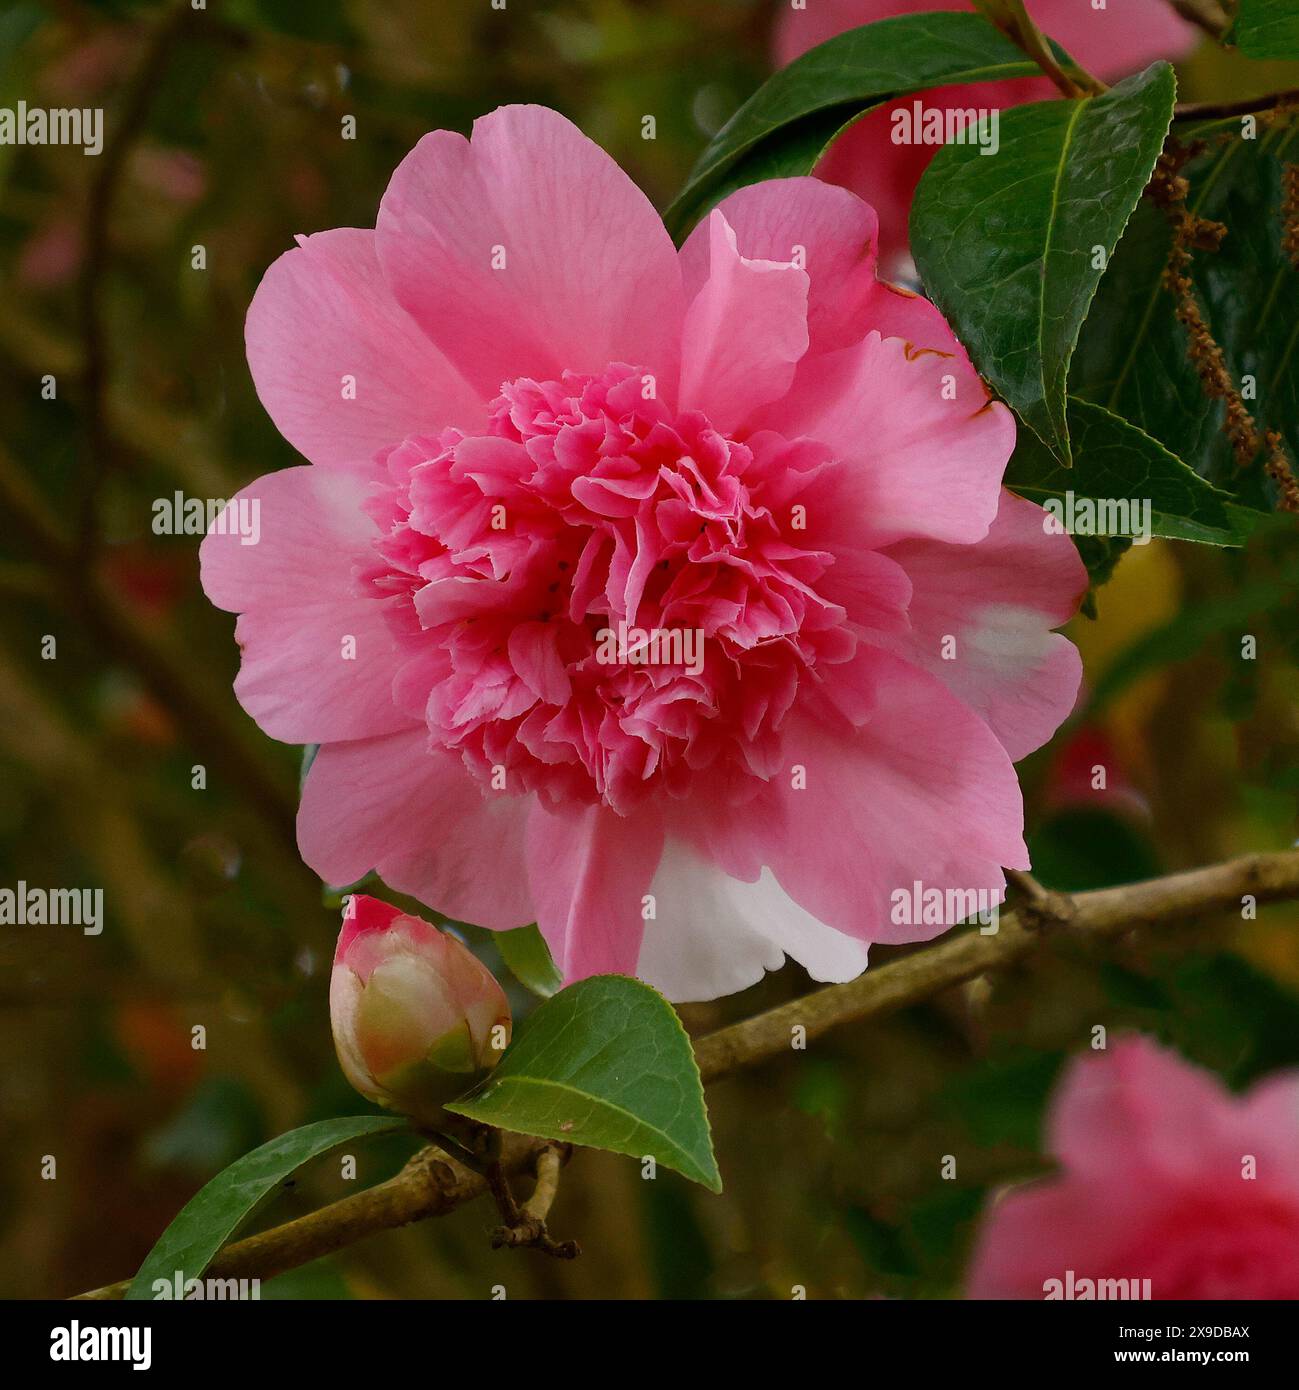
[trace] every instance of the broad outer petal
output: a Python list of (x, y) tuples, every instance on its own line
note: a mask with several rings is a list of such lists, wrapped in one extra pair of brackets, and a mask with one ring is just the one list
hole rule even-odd
[(782, 889), (768, 868), (753, 883), (733, 878), (682, 839), (669, 838), (650, 888), (656, 914), (645, 926), (635, 973), (674, 1002), (714, 999), (758, 983), (765, 971), (780, 969), (787, 955), (799, 961), (816, 981), (839, 982), (853, 978), (867, 967), (867, 944), (826, 926), (800, 907)]
[(524, 857), (524, 829), (529, 799), (483, 792), (454, 755), (430, 748), (423, 727), (379, 738), (326, 745), (320, 749), (307, 776), (298, 815), (298, 846), (306, 863), (327, 883), (348, 884), (374, 869), (393, 890), (405, 892), (454, 919), (495, 930), (516, 928), (534, 921)]
[(411, 719), (394, 706), (391, 689), (400, 658), (380, 601), (357, 592), (352, 579), (353, 558), (364, 555), (376, 529), (361, 507), (368, 491), (365, 473), (352, 469), (299, 466), (264, 476), (240, 491), (229, 505), (258, 507), (260, 536), (255, 544), (244, 545), (237, 531), (208, 533), (200, 548), (201, 583), (212, 603), (241, 614), (235, 630), (243, 655), (234, 690), (244, 708), (267, 734), (284, 742), (305, 743), (369, 737), (409, 726)]
[(527, 826), (527, 865), (537, 924), (566, 983), (601, 973), (635, 974), (643, 927), (644, 900), (663, 852), (663, 830), (658, 818), (649, 813), (624, 817), (600, 805), (555, 812), (535, 802)]
[(794, 377), (796, 364), (808, 349), (808, 274), (786, 261), (748, 258), (737, 249), (736, 236), (721, 210), (714, 209), (706, 220), (709, 254), (707, 272), (687, 311), (683, 330), (681, 375), (678, 404), (682, 410), (703, 410), (713, 427), (725, 434), (737, 433), (757, 408), (785, 395)]
[(711, 227), (719, 214), (733, 230), (739, 254), (747, 259), (802, 265), (808, 278), (807, 315), (808, 351), (814, 354), (845, 347), (860, 340), (868, 328), (881, 327), (866, 310), (878, 293), (875, 256), (877, 221), (874, 210), (854, 194), (813, 177), (768, 180), (746, 186), (727, 196), (709, 217), (697, 224), (680, 251), (686, 294), (693, 298), (709, 277)]
[(245, 332), (249, 366), (261, 401), (282, 435), (312, 462), (326, 465), (367, 463), (380, 448), (392, 446), (413, 433), (435, 433), (447, 425), (470, 427), (484, 414), (471, 389), (394, 299), (378, 267), (373, 230), (339, 229), (301, 238), (298, 247), (280, 256), (265, 273), (248, 311)]
[(1048, 533), (1042, 524), (1047, 514), (1039, 507), (1003, 489), (999, 512), (986, 538), (963, 548), (930, 541), (904, 541), (887, 551), (911, 579), (910, 633), (878, 640), (937, 677), (987, 721), (1015, 761), (1047, 741), (1072, 710), (1081, 679), (1081, 660), (1072, 642), (1050, 630), (1072, 617), (1088, 584), (1086, 570), (1069, 535)]
[(397, 298), (488, 401), (513, 378), (559, 379), (563, 371), (600, 372), (612, 361), (644, 367), (674, 386), (683, 306), (675, 248), (652, 205), (611, 158), (563, 117), (540, 106), (506, 106), (476, 121), (471, 141), (442, 130), (426, 135), (396, 170), (381, 203), (377, 228), (379, 256)]
[(1001, 867), (1026, 868), (1029, 861), (1022, 837), (1022, 802), (1013, 764), (986, 724), (934, 678), (883, 651), (865, 649), (861, 657), (873, 695), (868, 719), (858, 727), (801, 713), (791, 718), (785, 745), (786, 770), (775, 779), (749, 823), (764, 862), (790, 897), (818, 920), (865, 941), (903, 942), (928, 939), (952, 925), (891, 922), (892, 894), (920, 882), (925, 889), (983, 891), (999, 902), (1005, 886)]
[(916, 536), (968, 544), (985, 536), (997, 513), (1003, 474), (1014, 445), (1015, 420), (1002, 403), (989, 401), (986, 390), (964, 357), (913, 347), (901, 338), (885, 338), (873, 330), (857, 345), (803, 364), (788, 398), (761, 413), (759, 424), (791, 438), (806, 436), (828, 447), (839, 462), (809, 489), (807, 534), (830, 550), (883, 545)]

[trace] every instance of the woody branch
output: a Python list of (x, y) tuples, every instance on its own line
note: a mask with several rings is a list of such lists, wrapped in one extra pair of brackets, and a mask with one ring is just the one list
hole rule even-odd
[[(869, 1019), (922, 1001), (940, 991), (1025, 959), (1056, 931), (1100, 941), (1138, 929), (1162, 926), (1240, 907), (1248, 895), (1259, 905), (1299, 898), (1299, 850), (1245, 856), (1211, 866), (1117, 887), (1040, 900), (1030, 890), (1022, 907), (1002, 917), (996, 934), (961, 933), (870, 971), (850, 983), (824, 988), (701, 1038), (694, 1044), (701, 1075), (706, 1084), (787, 1052), (796, 1026), (810, 1042), (842, 1024)], [(487, 1193), (487, 1180), (432, 1146), (421, 1150), (395, 1178), (297, 1219), (232, 1244), (219, 1253), (207, 1272), (218, 1278), (268, 1278), (334, 1252), (372, 1234), (444, 1214)], [(564, 1153), (546, 1139), (506, 1134), (502, 1139), (501, 1167), (509, 1174), (536, 1174), (540, 1190), (534, 1195), (538, 1211), (552, 1202)], [(112, 1299), (124, 1296), (129, 1280), (79, 1295), (82, 1299)]]

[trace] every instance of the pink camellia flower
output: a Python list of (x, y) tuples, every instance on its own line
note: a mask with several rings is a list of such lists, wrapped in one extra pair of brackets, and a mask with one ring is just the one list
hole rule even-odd
[(708, 998), (749, 985), (791, 953), (818, 979), (844, 980), (864, 969), (868, 942), (930, 938), (944, 927), (891, 920), (892, 895), (915, 884), (1001, 894), (1004, 866), (1026, 865), (1015, 760), (1047, 739), (1070, 710), (1081, 672), (1076, 650), (1051, 629), (1071, 616), (1087, 580), (1069, 537), (1045, 534), (1042, 510), (999, 488), (1015, 433), (932, 305), (875, 279), (875, 213), (852, 194), (809, 177), (749, 186), (725, 200), (677, 252), (649, 202), (602, 151), (551, 110), (508, 106), (478, 121), (471, 141), (444, 131), (426, 136), (393, 174), (373, 230), (334, 230), (303, 239), (267, 272), (247, 317), (248, 358), (262, 401), (285, 436), (314, 462), (258, 479), (239, 498), (260, 505), (260, 543), (215, 528), (202, 545), (203, 584), (214, 603), (240, 613), (238, 698), (273, 738), (323, 744), (305, 783), (298, 825), (303, 858), (330, 883), (354, 882), (368, 870), (453, 918), (500, 930), (536, 921), (568, 981), (601, 972), (636, 973), (675, 999)]
[[(1099, 10), (1088, 0), (1027, 0), (1027, 8), (1038, 27), (1096, 76), (1109, 81), (1140, 70), (1159, 58), (1174, 60), (1191, 51), (1203, 33), (1176, 13), (1167, 0), (1115, 0)], [(893, 143), (893, 112), (917, 99), (912, 96), (872, 111), (835, 142), (816, 170), (817, 176), (855, 191), (876, 208), (880, 221), (880, 255), (886, 270), (893, 274), (905, 268), (908, 217), (916, 185), (935, 152), (934, 145)], [(808, 0), (805, 8), (795, 9), (783, 0), (773, 39), (774, 55), (779, 67), (844, 31), (891, 17), (931, 11), (974, 11), (972, 0)], [(995, 110), (1061, 95), (1055, 85), (1045, 77), (936, 88), (923, 93), (924, 107), (942, 111)]]
[(499, 983), (462, 943), (429, 923), (366, 895), (351, 895), (338, 941), (330, 986), (331, 1024), (340, 1065), (352, 1086), (374, 1103), (434, 1123), (442, 1104), (465, 1091), (498, 1061), (510, 1038), (511, 1012)]
[(1068, 1068), (1049, 1112), (1049, 1146), (1061, 1163), (1061, 1174), (1010, 1192), (986, 1216), (967, 1281), (972, 1298), (1114, 1297), (1124, 1287), (1131, 1296), (1161, 1299), (1299, 1299), (1299, 1071), (1277, 1074), (1240, 1097), (1229, 1093), (1219, 1079), (1143, 1038), (1128, 1038), (1107, 1051), (1078, 1058)]

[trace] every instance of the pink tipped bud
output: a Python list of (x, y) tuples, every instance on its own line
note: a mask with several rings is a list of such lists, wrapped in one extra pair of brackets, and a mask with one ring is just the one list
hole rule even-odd
[(500, 984), (462, 943), (431, 924), (365, 895), (353, 895), (348, 902), (335, 956), (330, 989), (331, 1022), (338, 1057), (349, 1082), (366, 1098), (427, 1123), (435, 1123), (443, 1103), (462, 1093), (498, 1061), (511, 1035), (511, 1014)]

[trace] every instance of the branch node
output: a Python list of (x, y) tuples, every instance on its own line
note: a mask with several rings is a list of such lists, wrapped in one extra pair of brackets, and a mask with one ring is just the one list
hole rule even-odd
[(1053, 927), (1067, 927), (1077, 917), (1077, 906), (1069, 895), (1045, 888), (1029, 872), (1008, 869), (1004, 871), (1007, 882), (1008, 894), (1013, 894), (1016, 900), (1015, 906), (1018, 917), (1026, 928), (1037, 931)]
[(533, 1165), (536, 1181), (532, 1194), (522, 1207), (516, 1202), (506, 1176), (498, 1164), (488, 1165), (487, 1180), (504, 1222), (493, 1231), (491, 1241), (493, 1248), (514, 1247), (535, 1248), (552, 1257), (573, 1260), (581, 1251), (576, 1241), (556, 1241), (548, 1232), (546, 1218), (557, 1193), (560, 1170), (571, 1152), (570, 1145), (547, 1145), (537, 1152)]

